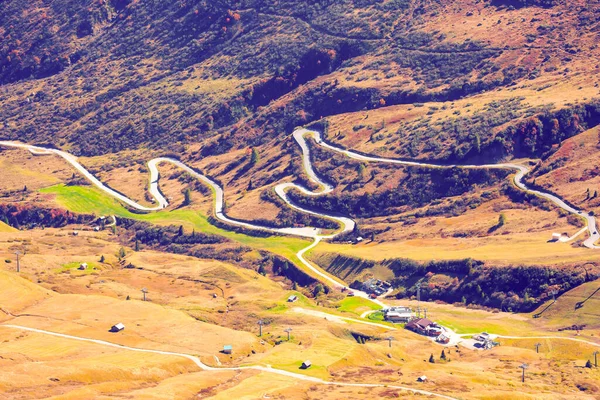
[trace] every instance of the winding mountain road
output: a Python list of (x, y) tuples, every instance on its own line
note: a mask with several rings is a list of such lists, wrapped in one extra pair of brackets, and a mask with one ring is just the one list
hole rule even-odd
[[(508, 163), (473, 165), (446, 165), (386, 158), (364, 155), (332, 145), (323, 141), (319, 132), (302, 129), (298, 129), (293, 134), (296, 141), (304, 143), (304, 147), (301, 143), (304, 157), (309, 157), (309, 153), (305, 143), (305, 136), (312, 135), (317, 143), (324, 148), (343, 154), (348, 157), (359, 161), (388, 163), (399, 165), (432, 168), (454, 168), (477, 169), (507, 169), (516, 171), (514, 178), (515, 185), (522, 191), (547, 199), (563, 210), (576, 215), (585, 219), (587, 223), (587, 229), (590, 236), (584, 243), (586, 247), (594, 249), (600, 248), (594, 244), (600, 239), (600, 235), (597, 231), (596, 220), (594, 216), (572, 207), (559, 197), (552, 194), (528, 188), (523, 181), (524, 176), (530, 171), (527, 167), (520, 165)], [(319, 181), (312, 168), (306, 170), (313, 180)]]
[(165, 163), (173, 164), (209, 186), (215, 192), (214, 212), (217, 219), (229, 224), (255, 230), (261, 230), (316, 239), (330, 239), (340, 234), (354, 230), (356, 224), (352, 219), (308, 210), (292, 203), (285, 192), (291, 189), (296, 189), (307, 196), (318, 196), (333, 192), (333, 187), (319, 178), (312, 165), (309, 148), (306, 141), (306, 136), (312, 135), (317, 144), (329, 150), (343, 154), (348, 157), (359, 161), (387, 163), (399, 165), (432, 168), (507, 169), (515, 170), (514, 184), (520, 189), (551, 201), (560, 208), (570, 213), (580, 216), (586, 220), (589, 237), (584, 243), (586, 247), (598, 249), (595, 244), (600, 238), (597, 230), (595, 217), (571, 206), (557, 196), (528, 188), (523, 182), (523, 178), (530, 171), (526, 167), (515, 164), (446, 165), (386, 158), (365, 155), (331, 145), (323, 140), (320, 133), (302, 128), (294, 131), (293, 136), (302, 151), (304, 169), (311, 180), (320, 186), (320, 190), (312, 191), (302, 186), (292, 183), (283, 183), (276, 186), (275, 191), (290, 207), (305, 213), (337, 221), (343, 229), (330, 235), (321, 235), (319, 229), (311, 227), (299, 228), (274, 228), (240, 221), (227, 217), (224, 211), (225, 200), (222, 187), (202, 173), (173, 158), (164, 157), (154, 158), (148, 162), (150, 174), (149, 191), (157, 205), (150, 207), (144, 206), (105, 185), (77, 161), (77, 157), (61, 150), (30, 145), (12, 141), (0, 141), (0, 146), (28, 149), (34, 155), (58, 155), (67, 161), (95, 186), (109, 195), (138, 210), (147, 212), (160, 210), (168, 207), (168, 202), (159, 189), (159, 165)]
[[(0, 146), (26, 149), (36, 155), (57, 155), (63, 158), (95, 186), (112, 197), (135, 209), (148, 212), (162, 210), (168, 206), (168, 202), (160, 191), (158, 185), (160, 176), (158, 166), (164, 163), (169, 163), (180, 168), (209, 186), (215, 192), (214, 211), (216, 218), (229, 224), (246, 228), (314, 239), (311, 244), (297, 253), (298, 259), (324, 282), (340, 289), (346, 285), (304, 259), (304, 254), (318, 245), (321, 240), (334, 238), (342, 233), (353, 231), (356, 225), (351, 218), (324, 214), (305, 209), (292, 203), (285, 192), (291, 189), (296, 189), (308, 196), (318, 196), (332, 192), (334, 188), (320, 179), (313, 168), (306, 136), (312, 135), (318, 145), (359, 161), (388, 163), (399, 165), (432, 168), (509, 169), (515, 171), (514, 184), (521, 190), (549, 200), (561, 209), (585, 219), (588, 226), (576, 234), (578, 235), (587, 230), (590, 236), (583, 242), (585, 246), (592, 249), (600, 248), (594, 244), (600, 239), (597, 229), (595, 217), (571, 206), (557, 196), (528, 188), (523, 182), (523, 178), (530, 171), (526, 167), (511, 163), (478, 165), (445, 165), (393, 159), (364, 155), (326, 143), (318, 132), (298, 128), (292, 135), (302, 150), (303, 166), (310, 179), (321, 187), (316, 191), (312, 191), (302, 186), (292, 183), (283, 183), (276, 186), (274, 191), (291, 207), (302, 212), (334, 220), (340, 224), (341, 228), (338, 232), (323, 236), (320, 230), (314, 227), (296, 228), (273, 228), (236, 220), (226, 216), (224, 209), (225, 202), (223, 189), (215, 182), (200, 172), (173, 158), (161, 157), (150, 160), (148, 164), (150, 175), (149, 190), (157, 205), (149, 207), (144, 206), (105, 185), (77, 161), (77, 157), (61, 150), (41, 147), (12, 141), (0, 141)], [(190, 360), (203, 370), (232, 370), (251, 369), (288, 376), (300, 380), (329, 385), (364, 387), (384, 387), (448, 399), (455, 398), (444, 395), (407, 387), (390, 385), (331, 382), (296, 373), (260, 366), (225, 368), (216, 368), (205, 365), (198, 357), (187, 354), (129, 347), (100, 340), (79, 337), (16, 325), (0, 325), (4, 327), (29, 331), (134, 351), (183, 357)], [(369, 299), (368, 294), (360, 291), (355, 291), (355, 295)], [(385, 309), (386, 305), (377, 298), (371, 300)], [(546, 338), (575, 340), (599, 346), (583, 340), (556, 337)], [(344, 318), (353, 322), (364, 322), (356, 320)], [(525, 339), (520, 337), (507, 337), (503, 338)]]
[[(283, 183), (276, 186), (275, 191), (288, 206), (301, 212), (334, 220), (341, 226), (340, 231), (327, 235), (322, 235), (320, 229), (312, 227), (294, 228), (274, 228), (231, 219), (224, 212), (225, 204), (223, 188), (204, 174), (176, 159), (165, 157), (154, 158), (148, 162), (150, 174), (149, 190), (157, 205), (150, 207), (144, 206), (105, 185), (79, 163), (74, 155), (57, 149), (45, 148), (12, 141), (0, 141), (0, 146), (28, 149), (34, 155), (57, 155), (63, 158), (99, 189), (135, 209), (148, 212), (161, 210), (168, 206), (168, 202), (159, 189), (159, 164), (169, 163), (185, 171), (211, 188), (215, 194), (214, 211), (216, 218), (228, 224), (254, 230), (259, 230), (314, 239), (312, 244), (298, 252), (297, 256), (301, 263), (328, 284), (338, 288), (346, 287), (344, 283), (326, 273), (320, 268), (312, 265), (303, 255), (318, 245), (321, 240), (334, 238), (340, 234), (353, 231), (357, 224), (350, 218), (317, 212), (303, 208), (293, 203), (287, 196), (287, 190), (295, 189), (308, 196), (318, 196), (333, 192), (333, 187), (319, 178), (312, 165), (310, 150), (306, 141), (306, 136), (312, 136), (317, 144), (329, 150), (359, 161), (385, 163), (398, 165), (431, 168), (501, 169), (515, 170), (514, 183), (520, 190), (547, 199), (562, 209), (586, 220), (589, 236), (584, 242), (585, 246), (592, 249), (600, 248), (595, 244), (600, 238), (594, 216), (574, 208), (555, 195), (528, 188), (522, 180), (530, 170), (523, 166), (509, 163), (474, 165), (447, 165), (395, 159), (365, 155), (335, 146), (324, 141), (319, 132), (300, 128), (293, 131), (293, 137), (301, 149), (303, 166), (310, 179), (319, 186), (319, 190), (313, 191), (294, 183)], [(356, 295), (365, 298), (369, 298), (368, 294), (360, 291), (355, 291)], [(379, 300), (375, 300), (380, 306), (385, 307)]]

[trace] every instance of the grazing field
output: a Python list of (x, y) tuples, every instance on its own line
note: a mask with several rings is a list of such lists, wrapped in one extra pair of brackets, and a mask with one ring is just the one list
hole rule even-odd
[(381, 307), (374, 303), (366, 299), (359, 297), (347, 297), (338, 303), (338, 310), (342, 312), (347, 312), (359, 315), (366, 311), (373, 310), (379, 310)]
[(42, 193), (55, 195), (56, 201), (60, 206), (72, 211), (82, 213), (92, 213), (98, 215), (112, 215), (139, 220), (161, 225), (181, 225), (190, 230), (194, 229), (206, 233), (220, 235), (256, 249), (266, 250), (284, 256), (301, 267), (300, 263), (296, 256), (296, 252), (309, 245), (308, 241), (287, 236), (274, 236), (263, 238), (240, 234), (219, 228), (209, 223), (207, 217), (198, 211), (186, 210), (163, 211), (155, 213), (141, 214), (133, 213), (127, 210), (117, 201), (94, 188), (86, 187), (69, 187), (61, 185), (43, 189)]
[(176, 357), (154, 354), (146, 354), (121, 350), (95, 344), (82, 342), (35, 333), (5, 328), (0, 325), (3, 342), (0, 346), (0, 365), (2, 369), (0, 376), (0, 392), (9, 398), (34, 399), (43, 394), (44, 398), (64, 396), (77, 399), (92, 398), (102, 395), (109, 395), (155, 385), (166, 379), (196, 371), (198, 367), (188, 360)]
[(11, 227), (7, 225), (3, 222), (0, 222), (0, 233), (15, 232), (16, 230), (16, 229)]
[(70, 166), (61, 159), (49, 156), (35, 156), (28, 152), (19, 149), (17, 150), (2, 148), (0, 150), (0, 171), (2, 171), (2, 183), (0, 186), (0, 194), (16, 191), (23, 195), (23, 190), (26, 185), (28, 191), (35, 193), (38, 189), (63, 182), (70, 178), (72, 173)]
[[(531, 315), (540, 315), (536, 318), (536, 322), (542, 326), (552, 329), (569, 327), (573, 325), (585, 325), (584, 332), (596, 330), (600, 328), (600, 281), (594, 281), (585, 283), (561, 295), (556, 302), (549, 301), (541, 305), (538, 309), (531, 313)], [(585, 263), (581, 268), (586, 268)]]
[[(527, 361), (531, 366), (532, 381), (522, 390), (532, 394), (548, 391), (559, 375), (550, 365), (562, 364), (562, 374), (578, 384), (593, 385), (595, 370), (578, 376), (578, 366), (588, 350), (588, 346), (576, 346), (571, 353), (561, 342), (549, 341), (554, 350), (546, 355), (535, 355), (527, 340), (502, 342), (502, 346), (490, 352), (447, 349), (448, 362), (439, 360), (442, 347), (403, 329), (382, 328), (340, 319), (334, 315), (351, 316), (357, 320), (363, 311), (377, 309), (365, 299), (343, 297), (340, 293), (320, 294), (315, 300), (306, 288), (288, 292), (278, 283), (253, 271), (221, 262), (147, 250), (136, 252), (128, 250), (125, 259), (136, 267), (125, 270), (115, 261), (119, 246), (111, 233), (81, 231), (79, 236), (68, 235), (72, 228), (50, 229), (22, 231), (0, 241), (0, 253), (9, 257), (8, 247), (30, 243), (20, 276), (11, 271), (12, 263), (3, 265), (6, 271), (0, 271), (0, 303), (6, 312), (2, 313), (2, 324), (15, 324), (138, 347), (196, 354), (208, 365), (262, 365), (330, 380), (387, 384), (415, 387), (469, 399), (483, 398), (475, 394), (485, 385), (487, 394), (505, 397), (519, 382), (519, 362)], [(265, 395), (324, 399), (357, 393), (379, 395), (404, 392), (382, 388), (339, 388), (314, 385), (291, 378), (253, 371), (227, 371), (199, 372), (193, 364), (178, 357), (147, 355), (59, 338), (0, 327), (8, 341), (0, 344), (1, 363), (13, 372), (0, 376), (4, 389), (23, 392), (25, 398), (36, 398), (35, 391), (46, 390), (53, 395), (80, 399), (105, 396), (165, 399), (172, 389), (180, 397), (199, 394), (206, 398), (221, 398), (226, 395), (251, 399)], [(555, 332), (530, 316), (488, 312), (427, 303), (430, 318), (463, 332), (488, 331), (501, 334), (573, 336), (573, 332)], [(59, 269), (84, 261), (99, 267), (94, 274), (61, 273)], [(593, 399), (593, 394), (579, 393), (573, 382), (561, 389), (562, 398)], [(126, 330), (115, 334), (107, 331), (115, 322), (124, 322)], [(232, 356), (219, 353), (224, 344), (234, 344)], [(31, 381), (31, 376), (49, 376), (59, 381)], [(318, 312), (314, 315), (292, 311), (297, 306)], [(148, 302), (141, 301), (141, 287), (148, 287)], [(262, 338), (257, 337), (259, 319), (265, 321)], [(430, 378), (429, 383), (417, 384), (416, 378), (424, 374)], [(289, 304), (286, 300), (291, 293), (299, 295), (298, 302)], [(306, 359), (314, 365), (307, 370), (298, 369)], [(96, 262), (100, 254), (107, 254), (104, 265)], [(117, 377), (128, 376), (127, 383), (117, 383)], [(394, 336), (392, 349), (385, 339)], [(426, 362), (432, 353), (437, 364)], [(356, 336), (368, 338), (363, 345)], [(408, 304), (401, 301), (388, 301), (392, 304)], [(581, 337), (596, 341), (584, 332)], [(291, 328), (289, 343), (285, 331)]]
[(368, 243), (356, 245), (323, 243), (311, 253), (324, 253), (328, 252), (344, 254), (369, 260), (381, 260), (393, 258), (405, 258), (422, 261), (437, 260), (449, 260), (469, 258), (501, 264), (546, 265), (555, 265), (560, 263), (585, 262), (590, 260), (590, 249), (572, 246), (568, 243), (547, 243), (551, 235), (547, 233), (525, 233), (489, 238), (427, 238), (378, 243)]

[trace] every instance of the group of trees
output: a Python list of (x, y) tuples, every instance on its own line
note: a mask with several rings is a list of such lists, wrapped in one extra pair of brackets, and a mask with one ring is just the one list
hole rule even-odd
[(174, 243), (183, 245), (206, 244), (224, 243), (229, 240), (221, 236), (192, 231), (191, 233), (186, 234), (182, 226), (167, 226), (167, 227), (151, 225), (146, 223), (138, 222), (129, 228), (135, 230), (135, 239), (140, 243), (153, 246), (154, 245), (167, 246)]
[(62, 227), (68, 224), (85, 224), (94, 221), (94, 216), (90, 215), (73, 213), (60, 209), (50, 209), (42, 208), (32, 205), (11, 203), (9, 204), (0, 204), (0, 220), (8, 225), (16, 228), (51, 227)]
[[(375, 262), (347, 256), (337, 255), (330, 257), (321, 257), (319, 261), (328, 263), (328, 271), (342, 277), (354, 276), (359, 277), (376, 268), (385, 268), (391, 270), (395, 276), (391, 281), (392, 285), (398, 289), (398, 298), (417, 296), (416, 282), (420, 282), (420, 295), (422, 300), (439, 300), (450, 303), (476, 304), (508, 311), (531, 311), (541, 302), (551, 297), (551, 292), (556, 291), (560, 294), (585, 282), (600, 277), (600, 268), (596, 266), (588, 267), (587, 272), (577, 266), (559, 267), (519, 266), (493, 266), (471, 259), (422, 262), (398, 258)], [(431, 279), (438, 274), (439, 279)]]
[(287, 205), (272, 189), (262, 190), (260, 198), (262, 200), (270, 202), (276, 205), (280, 210), (275, 219), (271, 220), (258, 220), (254, 219), (253, 221), (261, 225), (282, 228), (280, 227), (301, 226), (309, 226), (327, 229), (337, 229), (338, 225), (335, 221), (300, 212), (295, 210)]
[(399, 182), (398, 187), (377, 192), (359, 194), (345, 193), (340, 195), (332, 194), (321, 196), (304, 196), (300, 192), (292, 190), (288, 192), (289, 198), (295, 203), (311, 210), (320, 210), (358, 217), (369, 217), (387, 215), (396, 207), (407, 206), (414, 208), (429, 204), (434, 200), (449, 197), (462, 195), (470, 191), (476, 186), (486, 186), (494, 184), (505, 177), (507, 172), (456, 168), (442, 169), (408, 168), (406, 177)]

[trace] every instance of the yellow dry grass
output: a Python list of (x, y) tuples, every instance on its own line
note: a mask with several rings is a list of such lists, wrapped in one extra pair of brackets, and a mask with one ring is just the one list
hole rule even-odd
[(188, 360), (176, 357), (154, 354), (146, 354), (110, 348), (104, 346), (41, 334), (0, 327), (4, 341), (0, 344), (0, 392), (11, 397), (38, 399), (43, 397), (60, 396), (64, 398), (82, 399), (95, 397), (100, 394), (111, 394), (153, 384), (170, 377), (197, 370), (197, 366)]
[[(547, 302), (541, 305), (530, 315), (540, 314), (540, 317), (535, 319), (536, 324), (547, 329), (553, 329), (569, 327), (573, 325), (584, 325), (582, 334), (593, 334), (594, 330), (600, 327), (600, 281), (591, 281), (583, 284), (561, 295), (555, 303)], [(581, 268), (587, 268), (583, 264)], [(570, 335), (575, 331), (569, 331)]]
[(7, 225), (3, 222), (0, 222), (0, 233), (5, 233), (14, 232), (18, 231), (16, 229), (11, 227)]
[(20, 277), (14, 273), (0, 271), (0, 321), (9, 319), (11, 313), (15, 314), (32, 305), (51, 297), (53, 293), (27, 280)]
[[(472, 115), (477, 111), (483, 110), (486, 106), (493, 102), (518, 98), (523, 98), (522, 104), (528, 107), (539, 107), (552, 104), (555, 110), (561, 109), (571, 104), (576, 104), (584, 99), (591, 99), (600, 96), (600, 90), (595, 86), (596, 80), (585, 74), (575, 75), (566, 78), (557, 72), (551, 76), (544, 75), (516, 88), (503, 88), (453, 101), (443, 102), (427, 102), (417, 107), (413, 105), (399, 105), (384, 107), (372, 110), (347, 113), (328, 117), (329, 125), (329, 140), (338, 141), (345, 147), (366, 153), (377, 154), (392, 157), (398, 157), (388, 146), (383, 146), (383, 141), (374, 142), (370, 140), (372, 133), (376, 130), (381, 134), (398, 139), (396, 132), (402, 123), (413, 121), (429, 116), (428, 112), (432, 112), (431, 117), (434, 121), (440, 120), (453, 120), (457, 118), (456, 111), (460, 111), (460, 117)], [(341, 140), (335, 137), (339, 132)]]
[[(16, 318), (12, 323), (68, 334), (116, 342), (129, 346), (195, 353), (206, 355), (217, 355), (225, 344), (235, 343), (239, 354), (249, 353), (252, 348), (260, 352), (264, 349), (252, 335), (197, 321), (182, 312), (166, 308), (149, 302), (116, 300), (108, 297), (91, 295), (65, 295), (51, 297), (27, 309), (27, 314), (36, 315)], [(109, 332), (110, 327), (119, 322), (123, 322), (128, 329), (116, 335)]]
[(251, 376), (254, 372), (228, 371), (205, 371), (197, 373), (192, 373), (171, 377), (160, 381), (157, 385), (139, 389), (126, 393), (114, 393), (111, 398), (123, 399), (158, 400), (185, 399), (190, 399), (195, 397), (206, 398), (210, 398), (211, 394), (221, 392), (240, 383), (240, 381), (245, 381), (247, 376)]
[[(72, 173), (68, 165), (56, 157), (48, 156), (36, 156), (27, 151), (19, 149), (14, 149), (0, 148), (0, 171), (2, 171), (2, 179), (0, 183), (0, 193), (7, 192), (19, 192), (14, 196), (35, 196), (37, 189), (53, 185), (70, 178)], [(22, 192), (25, 186), (27, 186), (28, 192)]]
[[(597, 172), (597, 159), (599, 150), (598, 146), (600, 127), (596, 127), (580, 134), (565, 141), (559, 150), (543, 163), (543, 166), (560, 165), (536, 179), (536, 183), (556, 193), (562, 197), (588, 211), (600, 212), (600, 198), (594, 197), (594, 193), (600, 184), (600, 178)], [(590, 191), (589, 198), (587, 193), (588, 189)]]
[(247, 400), (253, 400), (259, 398), (268, 398), (270, 394), (276, 393), (289, 387), (297, 384), (296, 380), (292, 378), (283, 376), (263, 373), (257, 375), (244, 380), (237, 385), (229, 389), (221, 391), (207, 399), (216, 400), (228, 400), (232, 399)]
[(322, 243), (314, 252), (327, 252), (338, 253), (356, 257), (378, 261), (391, 258), (405, 258), (422, 261), (435, 260), (447, 260), (471, 258), (478, 260), (494, 262), (498, 264), (514, 264), (535, 265), (539, 264), (552, 265), (559, 263), (565, 263), (589, 261), (591, 256), (589, 248), (575, 247), (565, 243), (547, 243), (552, 232), (543, 232), (530, 234), (524, 233), (488, 238), (426, 238), (371, 244), (367, 243), (359, 245)]

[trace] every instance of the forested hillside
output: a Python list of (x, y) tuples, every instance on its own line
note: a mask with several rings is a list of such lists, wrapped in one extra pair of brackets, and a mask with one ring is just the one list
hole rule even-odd
[[(287, 223), (306, 223), (299, 215), (283, 215), (283, 208), (268, 193), (273, 184), (291, 176), (304, 181), (291, 133), (296, 126), (314, 124), (331, 142), (360, 151), (394, 157), (452, 163), (486, 163), (521, 157), (545, 159), (553, 155), (562, 141), (599, 124), (598, 77), (600, 66), (590, 60), (599, 59), (600, 5), (581, 1), (565, 2), (402, 0), (286, 1), (255, 0), (210, 2), (206, 1), (38, 0), (0, 2), (0, 137), (59, 147), (78, 155), (91, 156), (135, 150), (173, 155), (197, 166), (241, 196), (228, 199), (233, 215), (244, 220), (245, 210), (260, 200), (280, 210), (255, 217), (273, 225), (277, 214)], [(331, 207), (348, 210), (363, 218), (421, 206), (428, 200), (461, 194), (502, 181), (486, 177), (436, 177), (415, 170), (413, 176), (374, 166), (367, 172), (364, 166), (321, 152), (318, 170), (341, 187), (327, 202)], [(459, 191), (447, 191), (448, 184), (459, 178), (463, 180)], [(415, 187), (431, 184), (432, 193), (415, 191)], [(368, 211), (362, 206), (383, 203), (387, 206)], [(259, 163), (250, 161), (251, 151), (261, 158)], [(243, 196), (246, 192), (257, 192), (251, 201)], [(444, 206), (456, 211), (466, 206)]]
[[(113, 0), (83, 1), (58, 0), (50, 2), (3, 1), (0, 5), (0, 71), (3, 136), (72, 147), (78, 154), (99, 154), (147, 145), (158, 146), (165, 143), (203, 141), (221, 133), (226, 135), (203, 153), (222, 152), (234, 147), (266, 142), (265, 134), (280, 135), (300, 124), (343, 112), (428, 101), (453, 100), (499, 87), (510, 87), (553, 71), (572, 73), (581, 57), (589, 57), (598, 50), (591, 40), (598, 25), (597, 5), (539, 3), (547, 8), (502, 2), (377, 0), (345, 1), (177, 1), (173, 2)], [(474, 32), (448, 34), (441, 18), (452, 14), (456, 26), (484, 16)], [(511, 32), (506, 41), (499, 41), (495, 34), (508, 24)], [(501, 124), (523, 116), (518, 112), (502, 119)]]

